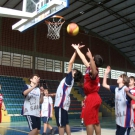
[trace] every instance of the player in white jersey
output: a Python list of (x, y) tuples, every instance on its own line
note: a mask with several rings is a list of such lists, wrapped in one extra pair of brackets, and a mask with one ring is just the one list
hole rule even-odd
[(117, 81), (118, 85), (118, 87), (116, 86), (111, 86), (107, 84), (107, 77), (111, 69), (110, 66), (108, 66), (105, 71), (104, 77), (103, 80), (103, 87), (104, 87), (109, 90), (113, 93), (115, 94), (115, 107), (116, 123), (117, 130), (116, 131), (116, 135), (128, 135), (130, 134), (130, 130), (132, 126), (133, 128), (133, 118), (134, 120), (133, 110), (131, 106), (131, 98), (133, 98), (133, 97), (131, 94), (129, 98), (128, 94), (124, 91), (129, 87), (127, 87), (129, 83), (129, 77), (124, 74), (123, 74), (119, 76)]
[(41, 90), (37, 87), (39, 83), (40, 78), (39, 77), (37, 74), (35, 74), (30, 77), (30, 85), (25, 85), (23, 90), (23, 94), (25, 98), (23, 108), (22, 114), (27, 117), (25, 118), (27, 119), (30, 130), (29, 135), (38, 135), (39, 132), (41, 127), (40, 112), (40, 105), (43, 101), (43, 91), (39, 91)]
[(43, 133), (42, 135), (46, 135), (47, 126), (50, 130), (50, 134), (53, 135), (54, 135), (54, 130), (50, 124), (49, 123), (49, 119), (53, 117), (53, 101), (51, 97), (49, 96), (48, 95), (48, 88), (47, 90), (46, 86), (42, 86), (42, 87), (39, 88), (43, 90), (44, 90), (44, 94), (43, 101), (41, 108), (41, 114), (42, 120), (44, 124)]
[[(59, 135), (64, 135), (64, 128), (66, 131), (67, 135), (68, 135), (72, 134), (70, 132), (70, 128), (68, 118), (68, 112), (70, 104), (70, 93), (74, 83), (74, 81), (78, 81), (79, 82), (82, 78), (82, 73), (76, 69), (73, 69), (72, 71), (72, 67), (75, 60), (75, 58), (77, 54), (75, 51), (69, 62), (67, 75), (66, 76), (60, 83), (57, 89), (56, 93), (54, 106), (55, 108), (55, 112), (56, 122), (59, 129)], [(80, 46), (80, 48), (82, 47), (84, 46)]]

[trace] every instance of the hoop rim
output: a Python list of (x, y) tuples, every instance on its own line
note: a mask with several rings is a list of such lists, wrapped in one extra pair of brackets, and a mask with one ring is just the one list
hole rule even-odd
[[(56, 23), (60, 23), (60, 24), (65, 22), (65, 17), (64, 19), (64, 17), (57, 15), (55, 15), (49, 18), (56, 18), (63, 19), (64, 21), (62, 22), (54, 22)], [(53, 23), (48, 20), (45, 20), (45, 23), (49, 24), (47, 23)]]

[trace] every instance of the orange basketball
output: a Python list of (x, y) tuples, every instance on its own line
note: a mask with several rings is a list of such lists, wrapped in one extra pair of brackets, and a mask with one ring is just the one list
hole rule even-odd
[(79, 33), (79, 26), (75, 23), (70, 23), (67, 27), (67, 31), (70, 35), (75, 36)]

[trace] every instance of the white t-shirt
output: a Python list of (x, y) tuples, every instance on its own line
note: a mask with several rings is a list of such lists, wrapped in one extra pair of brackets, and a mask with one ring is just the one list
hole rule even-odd
[(72, 72), (71, 72), (69, 73), (68, 73), (66, 77), (61, 81), (57, 89), (55, 99), (54, 107), (58, 107), (62, 108), (67, 111), (69, 110), (70, 102), (70, 93), (74, 83), (74, 80), (72, 76)]
[(110, 86), (110, 90), (114, 93), (115, 93), (115, 110), (116, 120), (116, 124), (122, 127), (133, 127), (133, 125), (134, 115), (133, 110), (131, 106), (131, 99), (130, 97), (126, 95), (126, 93), (124, 89), (127, 87), (125, 86), (124, 86), (121, 88), (119, 88), (115, 86)]
[[(33, 116), (40, 117), (40, 89), (37, 87), (35, 88), (25, 97), (23, 109), (23, 115), (29, 115)], [(28, 85), (25, 85), (24, 90), (24, 91), (32, 86)]]
[(53, 101), (51, 97), (49, 96), (50, 97), (44, 96), (44, 98), (41, 108), (41, 117), (50, 117), (51, 112), (52, 110), (52, 106), (51, 106), (53, 103)]

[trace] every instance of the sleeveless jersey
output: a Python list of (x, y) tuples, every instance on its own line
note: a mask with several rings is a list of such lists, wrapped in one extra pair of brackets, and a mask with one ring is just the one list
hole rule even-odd
[(74, 83), (74, 80), (72, 76), (72, 72), (71, 72), (69, 73), (68, 73), (66, 77), (61, 81), (57, 89), (55, 99), (54, 107), (58, 107), (62, 108), (67, 111), (69, 110), (70, 102), (70, 93)]
[(117, 86), (115, 89), (115, 110), (116, 120), (116, 124), (122, 127), (132, 127), (133, 125), (133, 116), (134, 118), (133, 110), (131, 106), (131, 102), (128, 101), (126, 97), (126, 92), (123, 90), (127, 87), (125, 86), (123, 86), (120, 90)]
[(89, 72), (90, 74), (90, 68), (87, 68), (86, 73), (84, 77), (84, 91), (85, 95), (92, 94), (90, 93), (98, 92), (99, 91), (100, 83), (99, 84), (100, 80), (98, 74), (95, 79), (93, 79), (91, 78)]

